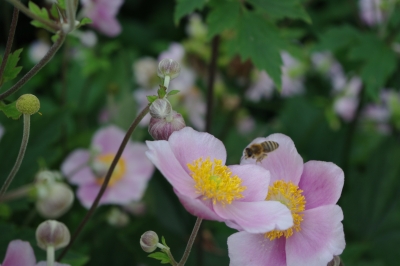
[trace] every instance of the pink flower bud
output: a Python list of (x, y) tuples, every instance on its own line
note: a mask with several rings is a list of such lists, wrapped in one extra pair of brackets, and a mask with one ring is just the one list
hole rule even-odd
[(48, 218), (58, 218), (69, 210), (72, 205), (74, 199), (74, 195), (70, 187), (63, 183), (57, 182), (52, 183), (54, 184), (48, 184), (45, 188), (45, 185), (42, 185), (44, 193), (39, 194), (36, 202), (36, 206), (37, 210), (43, 217)]
[(60, 248), (65, 247), (70, 241), (70, 233), (67, 227), (63, 223), (53, 220), (47, 220), (39, 225), (36, 231), (36, 238), (38, 246), (43, 249), (46, 250), (48, 246), (52, 246), (56, 250)]
[(168, 76), (172, 79), (173, 79), (179, 75), (181, 68), (178, 62), (177, 62), (172, 59), (164, 59), (159, 63), (157, 73), (159, 77), (164, 78), (167, 76)]
[(167, 118), (158, 118), (152, 117), (150, 121), (149, 128), (149, 132), (152, 137), (156, 140), (168, 140), (169, 136), (175, 131), (177, 131), (185, 127), (185, 122), (182, 116), (178, 113), (174, 111), (172, 111), (171, 115), (166, 117)]
[(159, 244), (159, 238), (157, 234), (153, 231), (147, 231), (141, 236), (140, 240), (140, 244), (142, 248), (145, 252), (149, 253), (153, 252), (157, 247), (158, 242)]
[(168, 100), (166, 99), (156, 99), (151, 105), (149, 109), (149, 114), (150, 112), (151, 117), (156, 118), (165, 118), (170, 115), (172, 111), (172, 107)]

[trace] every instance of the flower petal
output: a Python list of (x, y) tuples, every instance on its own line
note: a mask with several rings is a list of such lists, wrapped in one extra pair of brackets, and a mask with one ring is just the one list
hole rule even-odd
[(246, 186), (246, 190), (242, 192), (244, 198), (237, 200), (240, 201), (248, 202), (253, 201), (263, 201), (267, 198), (269, 184), (270, 180), (270, 172), (261, 167), (256, 165), (233, 165), (229, 167), (232, 172), (232, 175), (236, 175), (243, 180), (241, 185)]
[(93, 146), (100, 149), (101, 154), (110, 154), (108, 153), (114, 154), (116, 153), (125, 135), (125, 132), (115, 126), (108, 126), (96, 132), (92, 140), (92, 146)]
[(81, 149), (77, 149), (69, 154), (67, 158), (64, 161), (61, 166), (61, 170), (64, 175), (68, 177), (70, 177), (74, 175), (74, 174), (85, 166), (86, 166), (90, 158), (90, 154), (87, 150)]
[(84, 185), (94, 183), (95, 179), (96, 179), (90, 167), (86, 166), (77, 171), (71, 176), (66, 176), (70, 183), (78, 185)]
[[(77, 197), (85, 208), (89, 209), (93, 203), (100, 189), (100, 187), (97, 183), (93, 183), (91, 184), (86, 184), (79, 187), (76, 193)], [(108, 190), (107, 188), (101, 199), (99, 203), (99, 205), (104, 204), (105, 202), (106, 197), (107, 197)]]
[(305, 163), (299, 186), (303, 191), (306, 201), (306, 209), (311, 209), (319, 206), (336, 204), (340, 197), (344, 183), (344, 174), (341, 168), (334, 164), (329, 162), (315, 161), (310, 161)]
[(126, 172), (125, 176), (130, 179), (139, 180), (144, 180), (146, 181), (150, 179), (154, 171), (154, 166), (150, 160), (146, 157), (145, 152), (149, 150), (145, 144), (137, 143), (133, 143), (127, 146), (124, 152), (123, 157), (126, 163)]
[[(291, 181), (296, 185), (298, 184), (303, 170), (303, 160), (297, 151), (295, 146), (292, 140), (287, 136), (282, 134), (277, 133), (271, 135), (266, 138), (257, 138), (250, 143), (248, 147), (254, 143), (261, 143), (265, 141), (274, 141), (279, 144), (279, 148), (267, 154), (269, 155), (261, 161), (260, 165), (266, 169), (270, 171), (271, 177), (271, 182), (274, 182), (278, 180)], [(242, 156), (241, 164), (256, 164), (256, 160), (250, 158), (245, 160)]]
[(34, 266), (36, 263), (36, 259), (32, 248), (29, 242), (18, 240), (14, 240), (9, 243), (4, 261), (3, 262), (2, 266)]
[[(47, 266), (47, 262), (45, 261), (41, 261), (35, 266)], [(71, 266), (68, 264), (63, 264), (56, 262), (55, 261), (54, 266)]]
[(176, 189), (182, 194), (188, 197), (192, 198), (196, 198), (199, 196), (196, 192), (195, 188), (195, 184), (191, 176), (184, 170), (172, 151), (170, 146), (167, 141), (145, 141), (149, 149), (146, 153), (146, 155), (160, 171), (164, 176), (172, 185)]
[(230, 260), (230, 266), (263, 266), (267, 265), (276, 266), (286, 266), (285, 243), (285, 238), (281, 238), (271, 241), (262, 234), (252, 234), (243, 231), (234, 234), (228, 237), (228, 248)]
[(326, 205), (304, 211), (304, 216), (301, 225), (301, 231), (294, 233), (291, 237), (286, 240), (286, 245), (287, 265), (306, 266), (314, 266), (327, 265), (327, 263), (333, 259), (333, 256), (341, 254), (345, 247), (345, 243), (343, 227), (341, 222), (343, 219), (343, 213), (341, 209), (338, 205)]
[(216, 214), (213, 210), (212, 206), (212, 202), (210, 200), (206, 201), (204, 201), (200, 199), (195, 199), (187, 197), (180, 193), (175, 189), (174, 190), (180, 201), (187, 211), (193, 215), (207, 220), (223, 221), (223, 219)]
[(222, 142), (210, 134), (196, 131), (190, 127), (186, 127), (178, 131), (175, 131), (170, 137), (168, 141), (170, 144), (172, 150), (184, 170), (190, 173), (186, 165), (193, 162), (201, 157), (205, 160), (208, 156), (212, 162), (214, 158), (217, 159), (222, 160), (222, 164), (225, 164), (226, 160), (226, 150)]
[(219, 204), (214, 205), (214, 210), (218, 215), (227, 220), (231, 220), (241, 227), (245, 231), (252, 233), (264, 233), (276, 229), (281, 230), (285, 230), (293, 226), (293, 219), (290, 210), (280, 202), (274, 201), (244, 202), (236, 201), (228, 205), (223, 206)]

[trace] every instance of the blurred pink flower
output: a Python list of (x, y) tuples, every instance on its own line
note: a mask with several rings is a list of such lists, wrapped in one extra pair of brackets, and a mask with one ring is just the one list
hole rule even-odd
[(293, 225), (290, 212), (283, 204), (276, 201), (265, 202), (265, 196), (268, 190), (269, 178), (269, 172), (261, 167), (255, 166), (243, 166), (237, 165), (225, 166), (226, 156), (226, 150), (221, 141), (207, 133), (198, 132), (186, 126), (181, 130), (173, 133), (167, 141), (146, 141), (150, 151), (145, 153), (172, 185), (176, 194), (187, 211), (194, 215), (208, 220), (227, 221), (233, 222), (248, 232), (257, 233), (264, 232), (275, 229), (285, 230)]
[(343, 89), (346, 84), (347, 79), (342, 67), (340, 64), (333, 56), (330, 52), (319, 52), (311, 54), (311, 60), (314, 67), (317, 71), (325, 75), (329, 78), (332, 83), (332, 88), (333, 86), (334, 91), (339, 91)]
[[(77, 197), (86, 208), (90, 207), (98, 193), (108, 169), (124, 137), (125, 133), (120, 129), (114, 126), (109, 126), (96, 132), (92, 140), (92, 151), (82, 149), (78, 149), (74, 151), (66, 158), (61, 167), (63, 174), (66, 176), (70, 183), (78, 185)], [(145, 156), (146, 146), (145, 144), (129, 141), (114, 171), (107, 189), (99, 203), (102, 204), (118, 204), (123, 205), (133, 201), (139, 201), (142, 197), (148, 182), (155, 168)]]
[(28, 54), (31, 61), (36, 64), (37, 63), (46, 55), (50, 48), (50, 44), (40, 39), (35, 41), (29, 46)]
[[(1, 266), (46, 266), (47, 262), (42, 261), (36, 264), (36, 258), (33, 250), (29, 242), (24, 241), (20, 240), (14, 240), (9, 243), (3, 264), (0, 265)], [(66, 264), (62, 264), (55, 262), (54, 266), (70, 266)]]
[[(279, 148), (271, 153), (261, 161), (260, 165), (271, 172), (271, 183), (266, 201), (278, 200), (286, 205), (292, 212), (294, 223), (293, 227), (285, 231), (275, 231), (258, 234), (251, 234), (247, 232), (239, 232), (232, 235), (228, 238), (228, 246), (231, 266), (262, 266), (266, 265), (283, 266), (318, 266), (325, 265), (332, 260), (333, 256), (341, 254), (345, 247), (345, 242), (342, 222), (343, 214), (341, 209), (336, 203), (340, 197), (344, 182), (344, 173), (339, 167), (332, 163), (319, 161), (310, 161), (304, 164), (302, 158), (298, 153), (292, 140), (283, 134), (273, 134), (265, 138), (258, 138), (252, 141), (249, 145), (266, 141), (274, 141), (279, 144)], [(242, 158), (241, 165), (255, 166), (255, 159), (246, 159)]]
[(121, 27), (119, 23), (116, 19), (116, 16), (124, 0), (81, 0), (83, 7), (83, 14), (88, 17), (94, 22), (90, 25), (109, 37), (113, 37), (118, 35), (121, 31)]
[(337, 97), (334, 102), (334, 109), (337, 114), (344, 120), (348, 122), (353, 120), (359, 101), (359, 93), (362, 86), (362, 82), (360, 78), (356, 76), (356, 77), (351, 78), (347, 84), (339, 90), (336, 90), (336, 93), (340, 93)]
[(384, 13), (381, 7), (384, 1), (378, 0), (359, 0), (359, 8), (360, 16), (363, 22), (365, 22), (367, 25), (372, 26), (382, 23), (384, 19), (386, 19), (387, 14)]

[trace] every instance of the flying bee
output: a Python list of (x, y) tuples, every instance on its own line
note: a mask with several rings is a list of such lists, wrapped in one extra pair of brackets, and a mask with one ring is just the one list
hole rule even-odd
[(249, 147), (245, 148), (243, 155), (245, 159), (251, 158), (256, 159), (256, 163), (261, 161), (265, 158), (267, 157), (268, 153), (269, 153), (275, 150), (279, 147), (278, 143), (274, 141), (263, 141), (265, 142), (251, 144)]

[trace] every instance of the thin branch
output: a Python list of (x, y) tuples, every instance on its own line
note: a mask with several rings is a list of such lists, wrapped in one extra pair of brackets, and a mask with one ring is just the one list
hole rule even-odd
[(99, 203), (100, 200), (106, 189), (111, 178), (113, 172), (127, 144), (133, 132), (139, 123), (148, 112), (149, 110), (149, 105), (147, 105), (140, 113), (130, 126), (116, 154), (105, 177), (104, 181), (97, 195), (95, 200), (76, 230), (71, 238), (70, 242), (62, 252), (57, 259), (57, 261), (61, 261), (64, 256), (72, 245), (88, 221), (90, 219)]
[(35, 14), (30, 10), (22, 3), (18, 0), (5, 0), (9, 2), (13, 5), (13, 6), (17, 8), (23, 13), (29, 17), (40, 22), (56, 32), (59, 30), (60, 30), (60, 25), (54, 22), (40, 17)]
[(19, 169), (23, 160), (27, 146), (29, 138), (30, 128), (30, 115), (28, 114), (23, 114), (23, 133), (22, 140), (18, 156), (17, 157), (16, 161), (9, 175), (3, 185), (0, 191), (0, 198), (1, 200), (4, 193), (5, 193)]
[(194, 242), (200, 227), (203, 219), (198, 217), (195, 224), (188, 242), (183, 256), (181, 260), (178, 264), (178, 266), (184, 266), (188, 258)]
[(5, 68), (9, 55), (11, 52), (13, 42), (17, 25), (18, 20), (19, 10), (16, 8), (14, 8), (12, 20), (10, 27), (9, 33), (6, 46), (5, 52), (3, 57), (2, 62), (0, 66), (0, 86), (2, 85), (1, 82), (4, 72)]
[(0, 95), (0, 101), (17, 91), (35, 75), (51, 60), (58, 50), (62, 45), (66, 37), (65, 33), (60, 33), (60, 35), (58, 39), (51, 47), (45, 56), (27, 73), (13, 86), (9, 89)]
[(212, 43), (212, 48), (211, 61), (209, 67), (208, 79), (207, 88), (207, 101), (206, 122), (206, 126), (205, 131), (210, 133), (212, 118), (214, 90), (214, 84), (216, 72), (218, 53), (220, 37), (218, 35), (213, 38)]

